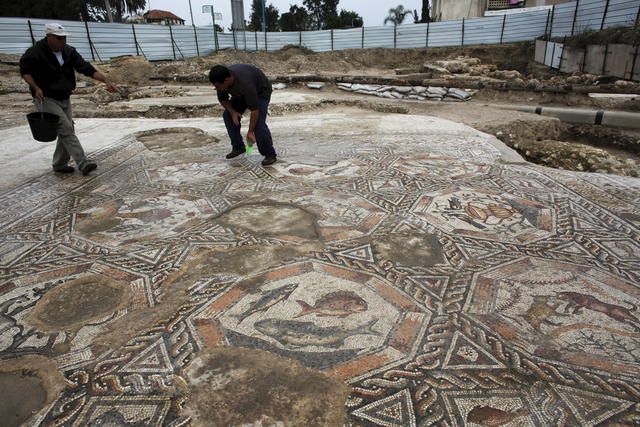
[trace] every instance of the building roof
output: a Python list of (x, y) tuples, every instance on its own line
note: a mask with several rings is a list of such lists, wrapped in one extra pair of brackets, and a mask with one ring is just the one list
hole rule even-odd
[(142, 15), (147, 19), (164, 19), (166, 18), (171, 19), (175, 19), (183, 21), (185, 21), (185, 20), (177, 16), (171, 12), (162, 10), (151, 10)]

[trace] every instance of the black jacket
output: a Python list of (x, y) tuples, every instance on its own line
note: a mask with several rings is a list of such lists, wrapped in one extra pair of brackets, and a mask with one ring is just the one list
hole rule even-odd
[[(67, 100), (76, 86), (74, 70), (89, 77), (93, 76), (96, 70), (92, 65), (85, 61), (73, 46), (65, 45), (62, 51), (62, 55), (64, 62), (61, 67), (54, 54), (49, 47), (46, 38), (39, 41), (32, 47), (27, 50), (20, 60), (20, 69), (21, 75), (30, 74), (36, 83), (42, 90), (45, 97), (50, 97), (59, 100)], [(32, 95), (34, 95), (33, 89), (31, 89)]]

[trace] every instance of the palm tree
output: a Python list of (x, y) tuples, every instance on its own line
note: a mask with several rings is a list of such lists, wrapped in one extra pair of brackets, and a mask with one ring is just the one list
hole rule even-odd
[(410, 10), (406, 10), (403, 5), (399, 5), (395, 8), (389, 9), (389, 15), (385, 18), (384, 22), (385, 26), (388, 22), (392, 22), (395, 25), (399, 25), (403, 22), (407, 15), (413, 15), (413, 12)]

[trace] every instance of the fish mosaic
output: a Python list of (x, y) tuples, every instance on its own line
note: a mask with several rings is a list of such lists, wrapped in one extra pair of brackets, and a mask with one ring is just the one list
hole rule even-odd
[(377, 322), (377, 318), (359, 327), (349, 330), (343, 330), (330, 327), (324, 327), (318, 326), (312, 322), (304, 322), (289, 320), (268, 318), (259, 321), (254, 324), (255, 329), (265, 335), (274, 339), (287, 348), (295, 349), (310, 346), (338, 348), (344, 345), (344, 340), (349, 337), (357, 335), (373, 335), (378, 336), (381, 334), (371, 329)]
[(367, 311), (368, 307), (366, 301), (351, 291), (337, 291), (325, 295), (318, 299), (313, 306), (301, 300), (297, 300), (297, 302), (303, 310), (293, 318), (297, 318), (315, 313), (318, 317), (337, 317), (344, 318), (352, 314), (363, 312)]
[(292, 293), (296, 290), (299, 284), (297, 283), (293, 283), (263, 293), (260, 298), (241, 314), (237, 316), (238, 323), (242, 322), (247, 318), (256, 313), (265, 311), (279, 303), (288, 299)]

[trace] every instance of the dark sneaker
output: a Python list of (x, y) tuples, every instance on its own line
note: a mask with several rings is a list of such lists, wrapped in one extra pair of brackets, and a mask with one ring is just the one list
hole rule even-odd
[(246, 152), (246, 149), (243, 148), (242, 150), (238, 150), (234, 149), (229, 153), (226, 155), (226, 159), (231, 159), (236, 157)]
[(75, 172), (74, 171), (74, 168), (70, 166), (65, 166), (60, 168), (54, 169), (55, 172), (62, 173), (66, 173), (66, 174)]
[(97, 165), (94, 163), (87, 163), (82, 169), (82, 174), (85, 176), (89, 175), (89, 173), (97, 168)]
[(276, 161), (277, 160), (275, 156), (268, 156), (266, 157), (265, 157), (261, 164), (264, 166), (266, 166), (274, 164)]

